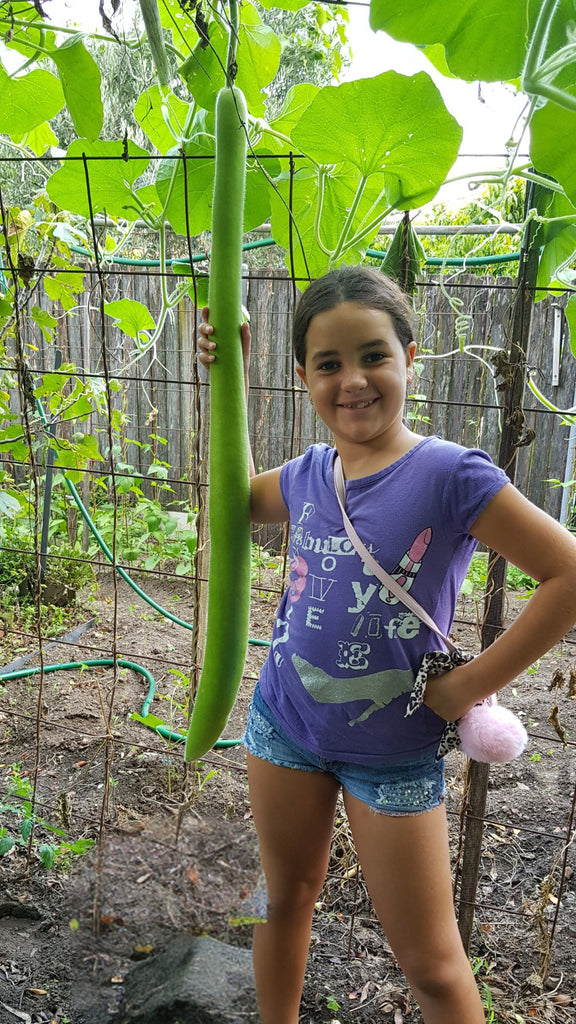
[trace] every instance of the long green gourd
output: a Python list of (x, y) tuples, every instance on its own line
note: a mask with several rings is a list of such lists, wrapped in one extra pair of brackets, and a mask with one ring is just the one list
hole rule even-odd
[(157, 0), (140, 0), (140, 7), (156, 72), (160, 85), (166, 88), (169, 84), (170, 74), (168, 60), (160, 17)]
[(242, 250), (247, 141), (246, 136), (247, 110), (244, 95), (236, 87), (227, 85), (218, 94), (216, 104), (216, 149), (209, 288), (210, 321), (217, 346), (217, 357), (210, 371), (209, 490), (210, 557), (206, 638), (203, 668), (186, 739), (185, 761), (196, 760), (212, 747), (224, 729), (240, 684), (247, 650), (249, 622), (251, 538), (250, 528), (249, 451), (244, 378), (240, 331), (242, 316)]

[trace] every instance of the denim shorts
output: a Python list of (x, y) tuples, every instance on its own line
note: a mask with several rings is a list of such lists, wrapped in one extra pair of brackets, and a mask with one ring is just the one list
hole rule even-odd
[(406, 761), (400, 764), (371, 766), (327, 760), (301, 747), (284, 732), (263, 699), (257, 686), (250, 706), (243, 742), (246, 748), (252, 755), (279, 766), (307, 771), (323, 772), (335, 777), (344, 790), (377, 812), (392, 816), (417, 815), (435, 808), (444, 802), (446, 792), (442, 759), (437, 761), (434, 752), (423, 758)]

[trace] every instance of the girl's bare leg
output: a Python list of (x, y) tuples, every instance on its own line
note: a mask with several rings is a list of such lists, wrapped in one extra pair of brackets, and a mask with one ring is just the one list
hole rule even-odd
[(396, 817), (376, 813), (367, 806), (345, 792), (345, 805), (358, 856), (375, 909), (390, 944), (421, 1008), (425, 1024), (484, 1024), (485, 1017), (476, 983), (461, 941), (454, 912), (446, 819), (444, 806), (420, 815)]
[(251, 804), (260, 846), (260, 854), (268, 891), (267, 921), (254, 929), (253, 956), (257, 995), (262, 1024), (297, 1024), (309, 946), (314, 905), (323, 884), (327, 868), (339, 785), (333, 777), (320, 773), (280, 767), (248, 754), (248, 773)]

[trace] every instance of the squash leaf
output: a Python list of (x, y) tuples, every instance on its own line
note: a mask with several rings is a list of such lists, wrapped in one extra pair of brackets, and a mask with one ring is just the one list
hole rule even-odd
[(82, 35), (78, 34), (71, 37), (51, 53), (51, 58), (57, 66), (68, 109), (78, 136), (94, 141), (100, 134), (103, 124), (103, 106), (101, 94), (101, 76), (97, 63), (84, 46)]
[(61, 110), (65, 103), (64, 96), (60, 82), (57, 77), (44, 69), (36, 69), (21, 77), (11, 78), (0, 64), (0, 108), (2, 112), (2, 131), (15, 139), (19, 139), (44, 122), (49, 120)]
[[(111, 216), (131, 220), (137, 219), (140, 215), (132, 196), (131, 187), (148, 167), (149, 157), (145, 150), (128, 140), (126, 146), (120, 141), (91, 141), (84, 139), (77, 139), (69, 146), (63, 166), (49, 178), (46, 186), (49, 198), (61, 208), (87, 217), (105, 211)], [(89, 177), (91, 203), (88, 197), (84, 156)]]

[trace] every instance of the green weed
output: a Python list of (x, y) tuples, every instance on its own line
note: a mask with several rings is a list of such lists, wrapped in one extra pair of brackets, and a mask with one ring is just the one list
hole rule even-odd
[(264, 571), (270, 571), (279, 577), (282, 575), (283, 567), (283, 559), (281, 555), (270, 552), (255, 542), (252, 546), (251, 561), (251, 577), (252, 583), (261, 583)]
[(471, 963), (473, 974), (479, 979), (481, 990), (482, 1002), (487, 1013), (486, 1020), (486, 1024), (502, 1024), (497, 1019), (493, 1006), (493, 998), (491, 990), (487, 982), (478, 976), (482, 973), (489, 975), (495, 964), (485, 958), (479, 957), (475, 957), (471, 959)]
[[(476, 552), (473, 556), (469, 569), (461, 588), (461, 593), (465, 596), (480, 596), (485, 590), (488, 577), (488, 556), (484, 553)], [(515, 591), (524, 590), (529, 594), (537, 587), (537, 582), (531, 577), (513, 565), (507, 565), (506, 582), (508, 588)]]
[[(39, 815), (34, 808), (32, 784), (27, 776), (21, 772), (22, 764), (12, 764), (5, 778), (6, 788), (6, 796), (0, 807), (0, 820), (9, 821), (12, 825), (0, 826), (0, 859), (16, 847), (27, 847), (34, 833), (38, 832), (38, 838), (32, 840), (32, 848), (40, 861), (47, 870), (56, 867), (62, 870), (68, 870), (74, 858), (85, 854), (95, 843), (92, 839), (82, 839), (71, 842), (67, 840), (65, 830), (52, 825)], [(58, 837), (56, 842), (41, 841), (42, 834), (47, 832), (52, 836)]]
[[(186, 529), (179, 529), (177, 521), (157, 499), (147, 498), (133, 478), (129, 477), (117, 487), (118, 497), (116, 505), (110, 501), (98, 502), (92, 511), (92, 517), (99, 534), (110, 549), (115, 542), (116, 557), (120, 564), (135, 565), (149, 571), (167, 563), (173, 563), (175, 575), (182, 576), (191, 574), (197, 543), (197, 535), (195, 523), (195, 511), (188, 513), (188, 523)], [(101, 551), (98, 542), (94, 537), (90, 543), (88, 551), (89, 556), (95, 556)]]

